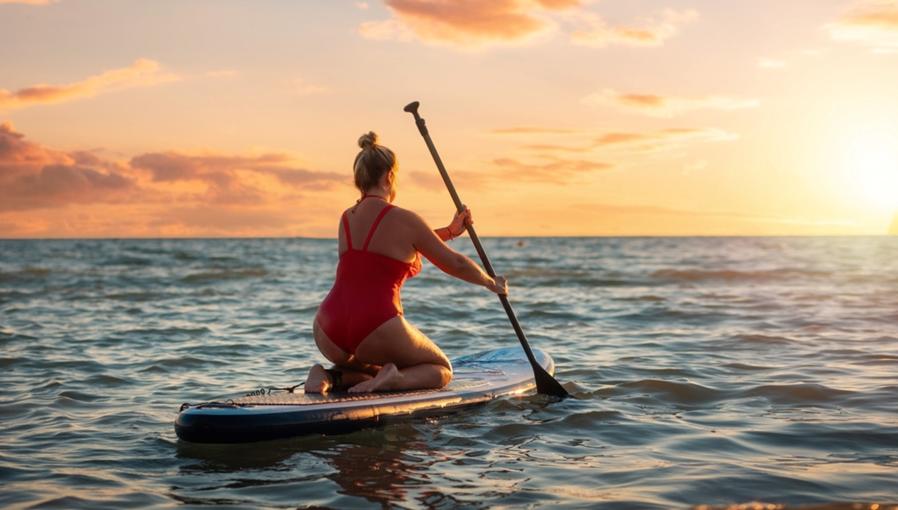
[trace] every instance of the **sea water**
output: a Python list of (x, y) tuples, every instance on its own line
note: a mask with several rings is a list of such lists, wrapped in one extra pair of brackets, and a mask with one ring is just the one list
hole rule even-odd
[[(501, 400), (443, 417), (422, 419), (336, 436), (314, 436), (247, 445), (197, 445), (178, 441), (172, 427), (179, 405), (274, 385), (301, 383), (310, 364), (321, 361), (309, 334), (316, 309), (332, 283), (336, 260), (335, 241), (305, 239), (0, 241), (0, 507), (80, 508), (197, 507), (529, 507), (666, 508), (758, 502), (802, 506), (898, 503), (898, 238), (625, 238), (503, 239), (484, 242), (496, 268), (510, 279), (512, 303), (532, 346), (547, 350), (557, 362), (557, 375), (574, 397), (559, 402), (540, 396)], [(497, 299), (486, 290), (452, 279), (428, 264), (402, 291), (406, 316), (452, 357), (519, 344)], [(467, 238), (451, 244), (473, 256)]]

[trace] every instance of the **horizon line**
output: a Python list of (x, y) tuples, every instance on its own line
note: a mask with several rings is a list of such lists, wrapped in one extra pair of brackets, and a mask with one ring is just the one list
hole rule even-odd
[[(644, 234), (607, 234), (585, 235), (524, 235), (520, 236), (508, 235), (478, 236), (487, 239), (580, 239), (603, 238), (769, 238), (849, 238), (898, 237), (896, 234), (886, 233), (882, 234), (714, 234), (678, 234), (666, 235)], [(87, 237), (0, 237), (0, 242), (11, 241), (119, 241), (162, 240), (266, 240), (295, 239), (318, 240), (337, 240), (337, 237), (328, 237), (306, 236), (182, 236), (163, 237), (149, 236), (145, 237), (133, 236)]]

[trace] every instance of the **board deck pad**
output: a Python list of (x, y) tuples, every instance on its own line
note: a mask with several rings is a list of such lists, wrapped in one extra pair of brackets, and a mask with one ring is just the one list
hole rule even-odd
[[(453, 360), (453, 380), (443, 389), (355, 394), (340, 392), (324, 394), (304, 394), (300, 388), (294, 392), (282, 391), (263, 395), (255, 394), (209, 403), (183, 406), (175, 422), (175, 429), (179, 439), (202, 443), (229, 443), (259, 441), (307, 434), (340, 433), (414, 416), (444, 414), (468, 406), (482, 403), (501, 397), (526, 394), (535, 387), (532, 369), (521, 347), (510, 347), (460, 357)], [(549, 355), (538, 349), (532, 349), (536, 360), (550, 374), (554, 372), (554, 362)]]

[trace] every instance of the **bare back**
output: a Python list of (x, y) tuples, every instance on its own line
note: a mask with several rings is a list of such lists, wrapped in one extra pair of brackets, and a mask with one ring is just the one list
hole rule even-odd
[[(395, 206), (380, 222), (370, 240), (368, 251), (387, 256), (397, 260), (410, 263), (414, 261), (418, 252), (443, 270), (452, 265), (453, 261), (460, 255), (445, 244), (415, 212)], [(377, 217), (387, 203), (378, 199), (368, 199), (345, 211), (349, 226), (353, 249), (360, 249)], [(344, 230), (339, 227), (339, 254), (345, 253), (349, 246), (346, 240)]]

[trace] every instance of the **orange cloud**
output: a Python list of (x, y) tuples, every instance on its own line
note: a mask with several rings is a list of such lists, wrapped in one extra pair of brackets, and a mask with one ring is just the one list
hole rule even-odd
[(559, 134), (568, 134), (576, 132), (575, 130), (563, 128), (542, 127), (536, 126), (516, 126), (512, 127), (492, 129), (492, 134), (507, 135), (530, 134), (548, 134), (552, 135)]
[(0, 212), (58, 207), (74, 203), (121, 202), (130, 197), (137, 187), (134, 178), (124, 169), (114, 163), (102, 160), (93, 155), (79, 152), (67, 153), (51, 150), (25, 140), (24, 135), (15, 131), (10, 123), (5, 123), (0, 126)]
[[(259, 156), (187, 155), (172, 151), (141, 154), (126, 162), (109, 161), (89, 152), (70, 152), (56, 151), (29, 141), (7, 122), (0, 126), (0, 212), (63, 208), (70, 205), (127, 204), (132, 207), (176, 203), (188, 208), (195, 207), (267, 206), (283, 196), (296, 197), (296, 191), (330, 189), (349, 182), (349, 177), (336, 173), (311, 170), (291, 166), (292, 158), (283, 154), (268, 154)], [(166, 218), (172, 212), (166, 207)]]
[(507, 158), (496, 159), (492, 162), (503, 171), (499, 177), (503, 182), (509, 179), (533, 181), (560, 184), (566, 182), (571, 178), (581, 174), (611, 169), (612, 165), (608, 163), (577, 159), (576, 160), (560, 158), (543, 154), (542, 159), (549, 159), (547, 163), (525, 163), (515, 159)]
[(416, 37), (424, 41), (470, 47), (502, 42), (518, 42), (526, 40), (553, 27), (554, 23), (540, 15), (540, 11), (554, 11), (566, 9), (579, 5), (579, 0), (492, 0), (487, 2), (479, 0), (385, 0), (395, 17), (387, 20), (366, 22), (359, 27), (359, 32), (362, 36), (373, 39), (411, 40)]
[(211, 155), (187, 155), (173, 152), (143, 154), (131, 159), (130, 165), (133, 169), (147, 171), (154, 182), (190, 181), (203, 184), (206, 188), (197, 198), (205, 203), (228, 204), (263, 204), (269, 199), (258, 178), (268, 176), (289, 187), (321, 190), (348, 182), (348, 177), (335, 173), (289, 167), (290, 158), (282, 154), (269, 154), (255, 157)]
[(0, 89), (0, 110), (9, 110), (23, 108), (34, 105), (59, 103), (98, 95), (102, 93), (129, 88), (148, 86), (174, 81), (179, 79), (176, 75), (161, 71), (159, 63), (146, 59), (138, 59), (131, 66), (110, 70), (74, 83), (59, 85), (38, 84), (15, 91)]
[(857, 4), (853, 9), (846, 13), (838, 20), (824, 27), (834, 40), (859, 43), (878, 51), (892, 52), (898, 50), (898, 0), (867, 0)]
[(357, 32), (368, 39), (409, 41), (417, 39), (427, 42), (445, 44), (467, 48), (498, 44), (511, 44), (525, 42), (558, 27), (560, 22), (573, 28), (570, 39), (576, 44), (595, 47), (615, 45), (642, 46), (659, 46), (678, 33), (681, 26), (697, 18), (696, 11), (667, 9), (632, 26), (611, 26), (599, 15), (581, 8), (585, 2), (578, 0), (384, 0), (394, 16), (389, 19), (362, 23)]
[(578, 16), (577, 23), (585, 27), (572, 32), (572, 41), (576, 44), (599, 48), (615, 45), (652, 47), (661, 45), (668, 39), (676, 35), (682, 26), (698, 18), (698, 13), (693, 10), (679, 10), (667, 9), (653, 17), (646, 18), (634, 26), (611, 26), (600, 15), (593, 13), (583, 13)]
[(714, 110), (729, 111), (742, 109), (757, 108), (760, 104), (760, 100), (748, 98), (736, 98), (724, 96), (712, 96), (697, 98), (687, 98), (652, 94), (624, 93), (610, 89), (606, 89), (583, 98), (584, 103), (593, 106), (611, 106), (619, 109), (651, 116), (669, 118), (692, 111), (701, 110)]
[(643, 133), (621, 132), (606, 133), (595, 140), (595, 147), (622, 147), (629, 151), (640, 152), (651, 152), (676, 149), (690, 143), (722, 142), (735, 140), (739, 136), (716, 128), (670, 128), (657, 131)]
[(716, 128), (670, 128), (661, 130), (648, 132), (611, 132), (600, 135), (585, 145), (529, 144), (523, 147), (542, 153), (587, 153), (602, 150), (618, 150), (637, 153), (654, 152), (677, 149), (692, 143), (722, 142), (735, 140), (738, 136), (732, 133)]

